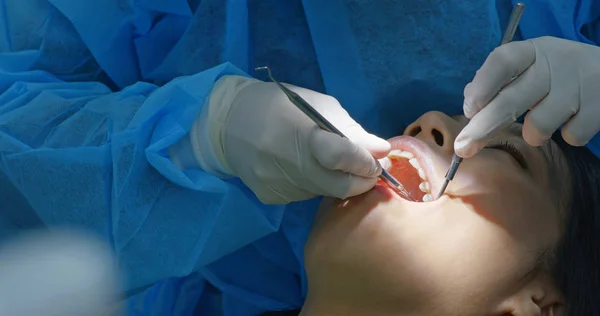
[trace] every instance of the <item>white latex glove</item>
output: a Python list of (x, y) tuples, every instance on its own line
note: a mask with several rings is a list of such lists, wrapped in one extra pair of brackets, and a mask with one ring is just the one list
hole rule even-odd
[[(600, 48), (594, 46), (551, 37), (543, 37), (525, 41), (508, 43), (494, 50), (476, 74), (472, 82), (465, 87), (464, 94), (465, 98), (464, 109), (465, 115), (472, 119), (455, 140), (455, 152), (463, 158), (471, 157), (484, 147), (497, 131), (514, 121), (527, 110), (532, 109), (526, 116), (523, 127), (523, 138), (531, 145), (538, 146), (544, 143), (564, 123), (562, 134), (565, 141), (574, 146), (584, 146), (600, 129)], [(511, 83), (512, 77), (518, 77)]]
[[(189, 136), (194, 158), (201, 168), (214, 174), (239, 177), (256, 195), (264, 204), (280, 204), (309, 199), (319, 195), (343, 198), (364, 193), (374, 186), (381, 171), (374, 157), (383, 158), (389, 153), (391, 145), (386, 141), (368, 133), (350, 117), (335, 98), (309, 90), (289, 85), (285, 85), (297, 93), (342, 131), (350, 139), (345, 139), (321, 129), (289, 101), (285, 95), (275, 84), (237, 76), (225, 76), (218, 81), (210, 97), (210, 101), (194, 124)], [(195, 167), (188, 162), (186, 167)]]

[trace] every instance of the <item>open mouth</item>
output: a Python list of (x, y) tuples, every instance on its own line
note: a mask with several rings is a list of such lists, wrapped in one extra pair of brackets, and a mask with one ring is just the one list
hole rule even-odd
[(382, 160), (383, 167), (402, 184), (412, 197), (416, 200), (426, 202), (433, 201), (433, 197), (431, 193), (431, 186), (424, 169), (421, 166), (419, 162), (411, 152), (402, 150), (395, 149), (390, 152), (387, 158)]

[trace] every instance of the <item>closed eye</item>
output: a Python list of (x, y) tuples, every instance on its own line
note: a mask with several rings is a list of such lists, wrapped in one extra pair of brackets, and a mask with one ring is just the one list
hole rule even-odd
[(487, 146), (486, 148), (493, 149), (501, 150), (511, 155), (511, 156), (522, 168), (527, 170), (529, 168), (526, 160), (524, 156), (514, 145), (509, 143), (510, 142), (503, 142), (501, 143)]

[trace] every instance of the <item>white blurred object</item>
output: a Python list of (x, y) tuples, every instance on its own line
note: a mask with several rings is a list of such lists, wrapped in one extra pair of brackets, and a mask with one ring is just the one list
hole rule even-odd
[(74, 316), (117, 315), (119, 308), (117, 304), (119, 287), (117, 270), (109, 248), (99, 241), (84, 233), (69, 231), (60, 232), (38, 231), (16, 239), (0, 246), (0, 315), (55, 316)]

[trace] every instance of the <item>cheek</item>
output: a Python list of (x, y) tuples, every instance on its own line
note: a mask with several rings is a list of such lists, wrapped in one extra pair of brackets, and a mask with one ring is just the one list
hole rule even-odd
[(471, 206), (465, 205), (459, 200), (454, 200), (444, 207), (443, 212), (429, 216), (418, 222), (420, 228), (408, 229), (402, 240), (412, 240), (413, 248), (405, 253), (405, 260), (409, 258), (415, 263), (414, 268), (427, 276), (423, 279), (431, 283), (437, 297), (442, 301), (471, 305), (484, 304), (496, 299), (500, 301), (503, 295), (512, 288), (521, 275), (525, 274), (530, 263), (527, 247), (502, 227), (475, 213)]
[[(392, 302), (396, 296), (403, 292), (403, 284), (418, 284), (418, 280), (426, 279), (426, 274), (418, 276), (413, 273), (404, 273), (406, 265), (410, 262), (402, 252), (402, 241), (398, 239), (398, 226), (394, 225), (394, 215), (401, 207), (396, 200), (387, 200), (385, 194), (373, 192), (344, 201), (336, 201), (328, 205), (324, 203), (305, 247), (304, 259), (308, 278), (309, 290), (313, 293), (323, 293), (331, 300), (352, 297), (354, 301), (369, 300), (387, 301)], [(414, 287), (411, 292), (418, 291)]]
[(511, 232), (528, 231), (540, 221), (547, 217), (547, 211), (554, 208), (549, 202), (547, 192), (521, 171), (507, 168), (506, 165), (486, 163), (487, 164), (472, 164), (457, 174), (453, 190), (463, 203), (472, 207), (475, 213), (493, 223)]
[(358, 289), (363, 297), (376, 293), (381, 296), (395, 297), (408, 295), (425, 299), (439, 300), (443, 297), (446, 306), (466, 298), (471, 301), (488, 299), (509, 280), (513, 279), (514, 264), (521, 262), (504, 230), (475, 214), (472, 209), (458, 201), (451, 201), (441, 205), (442, 209), (437, 211), (425, 208), (426, 204), (420, 205), (422, 209), (406, 211), (404, 203), (393, 200), (386, 200), (384, 195), (370, 193), (346, 201), (336, 201), (329, 205), (325, 203), (305, 249), (305, 261), (310, 287), (331, 293), (346, 293), (344, 289), (351, 288)]
[[(531, 209), (539, 210), (539, 204), (525, 193), (515, 189), (524, 185), (509, 178), (496, 177), (476, 181), (470, 195), (428, 203), (411, 204), (400, 200), (392, 199), (382, 190), (373, 190), (366, 194), (343, 201), (333, 200), (324, 203), (305, 249), (305, 262), (311, 290), (342, 295), (356, 295), (357, 299), (373, 295), (393, 297), (415, 297), (456, 310), (465, 306), (477, 306), (481, 311), (492, 301), (500, 300), (528, 270), (534, 260), (530, 254), (532, 249), (538, 249), (530, 236), (537, 235)], [(463, 176), (468, 175), (470, 170), (464, 170)]]
[(385, 223), (385, 219), (397, 206), (398, 201), (390, 197), (391, 193), (384, 186), (367, 193), (344, 200), (330, 199), (325, 199), (320, 206), (305, 249), (305, 258), (311, 262), (333, 260), (337, 257), (347, 255), (346, 250), (373, 249), (380, 241), (383, 233), (379, 228)]

